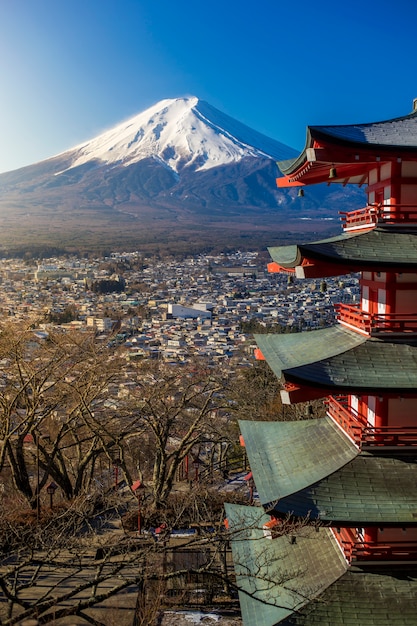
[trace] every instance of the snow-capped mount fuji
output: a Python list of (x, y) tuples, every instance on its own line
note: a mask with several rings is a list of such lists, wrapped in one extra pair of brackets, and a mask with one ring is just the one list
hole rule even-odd
[(247, 157), (279, 160), (297, 156), (294, 150), (251, 129), (195, 97), (161, 100), (150, 108), (92, 140), (75, 148), (76, 155), (71, 168), (96, 160), (102, 163), (128, 166), (147, 158), (155, 158), (177, 173), (185, 167), (192, 167), (197, 171), (207, 170), (211, 168), (238, 162)]
[[(195, 97), (164, 100), (96, 137), (49, 159), (0, 175), (0, 246), (27, 239), (64, 243), (69, 239), (87, 245), (88, 237), (98, 238), (109, 247), (117, 241), (122, 245), (128, 240), (135, 246), (150, 240), (162, 243), (179, 239), (185, 241), (210, 240), (227, 242), (231, 238), (246, 237), (259, 244), (261, 232), (265, 234), (264, 242), (272, 244), (278, 240), (286, 241), (285, 231), (337, 228), (337, 212), (350, 209), (339, 200), (338, 193), (327, 188), (310, 191), (301, 201), (295, 189), (278, 191), (274, 180), (278, 174), (276, 162), (297, 156), (295, 150), (250, 128)], [(330, 215), (335, 222), (325, 221)]]

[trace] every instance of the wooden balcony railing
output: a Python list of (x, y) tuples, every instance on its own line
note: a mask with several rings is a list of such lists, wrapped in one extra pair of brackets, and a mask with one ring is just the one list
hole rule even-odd
[(402, 561), (417, 560), (417, 542), (404, 542), (396, 541), (388, 544), (364, 542), (355, 543), (351, 548), (351, 560), (361, 561), (366, 560), (400, 560)]
[(363, 228), (372, 228), (380, 223), (387, 224), (411, 224), (417, 222), (417, 205), (401, 204), (372, 204), (360, 209), (349, 212), (338, 212), (341, 216), (342, 226), (344, 230), (351, 230)]
[(363, 333), (370, 334), (371, 324), (371, 319), (370, 314), (363, 312), (359, 306), (360, 305), (353, 305), (340, 303), (334, 304), (336, 315), (336, 319), (341, 323), (356, 328)]
[(333, 534), (345, 556), (345, 557), (350, 564), (352, 558), (353, 546), (358, 542), (358, 537), (356, 529), (350, 528), (345, 528), (332, 528)]
[(366, 424), (366, 420), (363, 420), (360, 415), (348, 407), (347, 396), (340, 396), (336, 398), (335, 396), (329, 396), (325, 401), (327, 408), (327, 413), (354, 441), (360, 447), (362, 440), (362, 436), (363, 430)]
[(397, 447), (404, 446), (408, 446), (417, 447), (417, 427), (405, 427), (401, 428), (387, 427), (377, 427), (368, 426), (363, 429), (361, 442), (363, 447), (386, 446), (393, 446)]
[(340, 304), (335, 304), (336, 318), (340, 323), (356, 328), (360, 331), (369, 335), (374, 335), (382, 333), (417, 333), (417, 314), (389, 314), (369, 313), (361, 310), (359, 305)]
[(326, 399), (327, 413), (355, 442), (359, 448), (382, 446), (411, 447), (417, 447), (417, 426), (407, 427), (375, 427), (367, 423), (366, 419), (351, 408), (348, 407), (347, 396), (341, 396), (337, 397), (331, 396)]
[(417, 559), (417, 541), (391, 541), (388, 543), (383, 543), (364, 541), (359, 539), (356, 529), (350, 528), (333, 528), (333, 534), (340, 545), (347, 560), (351, 563), (354, 561), (380, 561), (384, 560), (391, 561), (408, 561)]
[(363, 208), (348, 212), (338, 212), (341, 217), (342, 226), (344, 230), (364, 228), (373, 228), (378, 222), (378, 211), (377, 207), (370, 205)]

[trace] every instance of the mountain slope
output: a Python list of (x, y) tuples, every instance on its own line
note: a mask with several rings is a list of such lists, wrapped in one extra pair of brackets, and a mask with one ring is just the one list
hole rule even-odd
[[(136, 242), (148, 238), (161, 239), (168, 232), (171, 237), (188, 229), (195, 237), (200, 229), (207, 240), (210, 229), (214, 238), (219, 236), (218, 229), (247, 237), (257, 230), (283, 235), (285, 229), (300, 230), (300, 218), (308, 218), (319, 231), (329, 227), (322, 219), (337, 217), (332, 204), (333, 189), (323, 188), (309, 191), (305, 198), (299, 199), (295, 190), (278, 190), (274, 182), (278, 172), (275, 161), (295, 157), (296, 151), (251, 129), (195, 97), (162, 101), (95, 138), (47, 160), (0, 175), (0, 246), (23, 237), (22, 233), (30, 232), (32, 240), (37, 237), (65, 242), (65, 237), (86, 239), (88, 230), (96, 237), (98, 232), (109, 240), (135, 238)], [(338, 210), (346, 209), (337, 198)]]
[(246, 157), (258, 157), (278, 160), (297, 155), (294, 150), (278, 142), (268, 138), (225, 115), (207, 103), (192, 97), (161, 101), (152, 107), (90, 141), (75, 148), (75, 159), (70, 167), (76, 167), (87, 162), (98, 160), (108, 164), (131, 165), (149, 157), (158, 159), (173, 171), (179, 172), (185, 167), (192, 167), (196, 170), (204, 170), (238, 161)]

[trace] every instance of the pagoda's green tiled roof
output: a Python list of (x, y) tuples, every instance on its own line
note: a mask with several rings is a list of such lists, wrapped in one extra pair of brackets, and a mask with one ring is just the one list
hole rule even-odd
[(300, 264), (304, 257), (348, 265), (357, 264), (364, 268), (377, 264), (382, 268), (386, 266), (392, 266), (404, 268), (417, 268), (417, 232), (416, 228), (405, 231), (388, 226), (386, 227), (380, 226), (367, 232), (345, 233), (338, 236), (323, 240), (300, 245), (273, 247), (268, 249), (273, 261), (286, 268), (293, 268)]
[(350, 125), (332, 125), (310, 126), (309, 130), (311, 134), (316, 136), (319, 134), (334, 139), (340, 140), (351, 143), (393, 148), (412, 148), (417, 149), (417, 112), (412, 112), (411, 114), (397, 118), (378, 122)]
[(415, 152), (417, 148), (417, 112), (413, 112), (408, 115), (386, 121), (352, 125), (308, 126), (307, 131), (306, 144), (304, 149), (296, 158), (279, 161), (277, 166), (285, 174), (291, 173), (307, 160), (307, 148), (312, 147), (316, 139), (323, 140), (329, 144), (342, 145), (368, 149), (374, 149), (390, 152), (401, 150), (401, 152)]
[(379, 390), (397, 392), (397, 393), (415, 391), (417, 387), (417, 345), (412, 343), (397, 343), (380, 341), (376, 339), (369, 339), (364, 343), (348, 351), (325, 360), (299, 367), (286, 370), (286, 376), (288, 380), (320, 386), (354, 389), (358, 392), (374, 391)]
[(417, 609), (416, 605), (417, 591), (417, 567), (403, 564), (400, 568), (394, 566), (376, 569), (352, 567), (334, 583), (315, 601), (311, 602), (303, 609), (280, 622), (280, 626), (415, 626), (417, 622)]
[[(229, 523), (233, 558), (239, 592), (243, 626), (416, 626), (417, 568), (415, 564), (367, 564), (362, 567), (348, 566), (330, 530), (323, 527), (317, 531), (308, 526), (272, 540), (263, 536), (262, 525), (270, 519), (259, 508), (226, 504), (226, 513)], [(296, 538), (295, 543), (291, 542), (291, 535)]]
[[(392, 524), (401, 525), (417, 525), (417, 467), (415, 457), (410, 460), (385, 455), (381, 456), (366, 453), (362, 453), (353, 460), (329, 476), (300, 491), (280, 500), (275, 507), (276, 511), (284, 514), (291, 513), (302, 518), (309, 515), (324, 522), (351, 526), (388, 525)], [(252, 469), (254, 477), (256, 484), (256, 472)], [(308, 468), (306, 468), (306, 477), (308, 480)]]
[(265, 358), (277, 377), (281, 376), (282, 372), (288, 369), (312, 363), (319, 360), (326, 359), (347, 351), (365, 342), (368, 338), (349, 330), (338, 324), (331, 327), (314, 331), (290, 334), (255, 334), (254, 337), (257, 344)]
[(370, 392), (380, 390), (402, 393), (411, 392), (417, 388), (417, 341), (388, 341), (365, 337), (345, 329), (340, 324), (323, 330), (283, 335), (274, 334), (264, 335), (255, 335), (256, 342), (269, 365), (278, 377), (284, 376), (286, 381), (308, 386), (349, 390), (354, 389), (358, 392)]
[(272, 422), (240, 421), (239, 424), (260, 500), (263, 506), (295, 493), (326, 477), (353, 459), (358, 453), (358, 449), (337, 425), (328, 417), (319, 419), (303, 420), (291, 422)]
[(240, 589), (239, 596), (244, 626), (274, 626), (319, 595), (346, 572), (347, 564), (330, 530), (322, 527), (317, 533), (314, 528), (306, 526), (296, 531), (296, 542), (292, 543), (287, 535), (272, 540), (264, 537), (262, 527), (269, 519), (260, 508), (226, 504), (226, 514), (229, 524), (233, 559), (238, 585)]

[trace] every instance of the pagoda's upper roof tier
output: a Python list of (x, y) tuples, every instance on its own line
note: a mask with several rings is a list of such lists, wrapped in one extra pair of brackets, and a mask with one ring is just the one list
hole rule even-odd
[(337, 174), (333, 171), (332, 182), (347, 182), (362, 183), (366, 180), (360, 178), (377, 162), (391, 161), (400, 158), (417, 159), (417, 110), (408, 115), (385, 121), (362, 124), (327, 126), (308, 126), (305, 149), (294, 159), (278, 162), (278, 166), (284, 175), (284, 179), (278, 179), (278, 186), (289, 186), (293, 184), (309, 184), (329, 181), (329, 166), (337, 166)]
[(274, 247), (268, 249), (272, 259), (283, 270), (295, 269), (298, 276), (311, 275), (314, 271), (324, 276), (364, 270), (384, 271), (388, 269), (402, 271), (417, 271), (417, 227), (409, 227), (405, 229), (398, 228), (392, 226), (380, 226), (364, 232), (344, 233), (338, 236), (305, 244)]
[(415, 394), (417, 389), (417, 341), (412, 339), (407, 340), (389, 341), (363, 336), (347, 329), (340, 325), (336, 325), (329, 328), (285, 335), (273, 334), (255, 335), (255, 340), (265, 359), (278, 378), (284, 376), (285, 382), (298, 385), (323, 389), (323, 395), (330, 393), (372, 393)]
[(239, 593), (243, 622), (252, 626), (275, 626), (279, 624), (287, 626), (334, 626), (338, 624), (360, 624), (366, 626), (415, 626), (415, 601), (417, 590), (417, 567), (412, 564), (381, 566), (369, 563), (365, 567), (353, 566), (349, 567), (329, 528), (320, 528), (318, 532), (311, 527), (293, 528), (290, 533), (296, 540), (291, 542), (289, 535), (285, 534), (272, 540), (264, 537), (262, 527), (269, 519), (267, 515), (262, 516), (258, 507), (246, 507), (226, 503), (225, 508), (231, 531), (230, 537)]
[(369, 145), (387, 148), (417, 149), (417, 111), (413, 111), (408, 115), (384, 121), (368, 123), (348, 125), (328, 125), (310, 126), (309, 131), (312, 137), (323, 138), (336, 143), (343, 142), (347, 144), (362, 145)]

